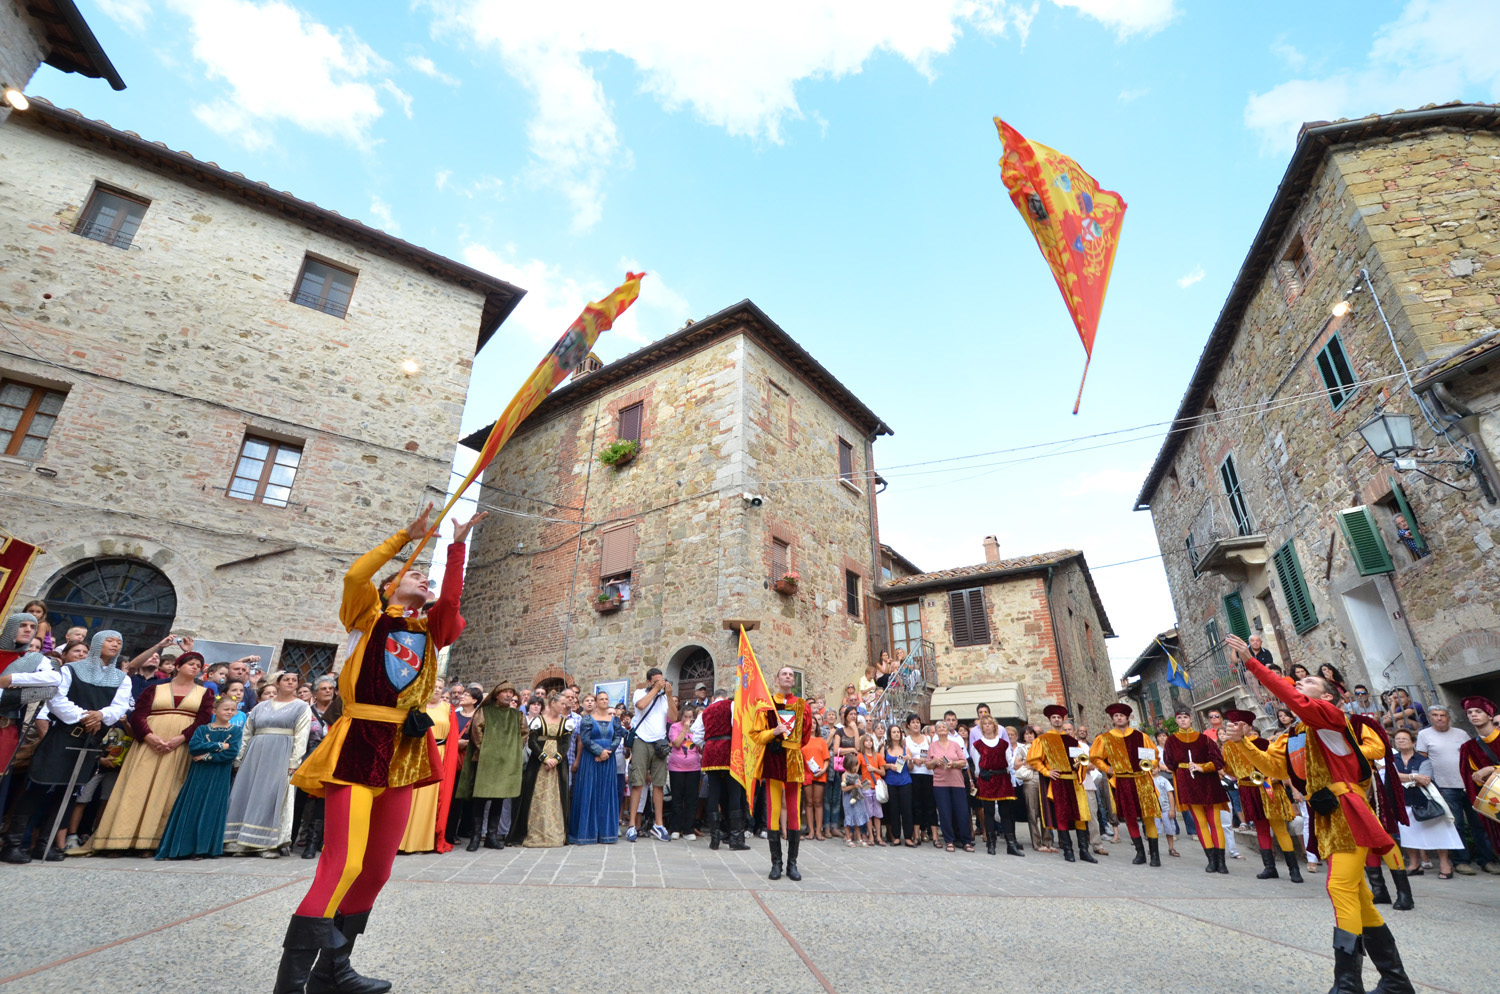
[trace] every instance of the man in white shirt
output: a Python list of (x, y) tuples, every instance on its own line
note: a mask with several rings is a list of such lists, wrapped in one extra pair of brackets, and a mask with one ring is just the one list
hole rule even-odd
[(1466, 732), (1451, 726), (1451, 714), (1445, 705), (1435, 704), (1426, 709), (1430, 727), (1422, 729), (1417, 733), (1416, 750), (1429, 756), (1433, 769), (1433, 781), (1454, 817), (1454, 825), (1463, 839), (1466, 827), (1473, 840), (1473, 854), (1468, 847), (1450, 850), (1454, 871), (1463, 875), (1476, 875), (1475, 863), (1487, 868), (1495, 863), (1495, 855), (1491, 850), (1484, 826), (1478, 823), (1463, 783), (1459, 757), (1460, 749), (1472, 737)]
[(636, 690), (632, 699), (635, 715), (632, 726), (635, 736), (631, 748), (629, 779), (631, 794), (631, 824), (626, 834), (627, 841), (637, 841), (639, 813), (642, 807), (642, 792), (649, 784), (655, 819), (652, 832), (660, 842), (670, 841), (663, 814), (664, 787), (668, 780), (667, 751), (667, 736), (669, 724), (677, 718), (677, 704), (660, 669), (653, 667), (647, 670), (645, 684)]

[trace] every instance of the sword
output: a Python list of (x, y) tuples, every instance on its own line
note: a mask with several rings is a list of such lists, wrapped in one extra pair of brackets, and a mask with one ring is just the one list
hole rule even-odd
[(76, 785), (79, 774), (88, 754), (103, 752), (102, 742), (100, 746), (67, 746), (64, 751), (76, 751), (78, 756), (62, 799), (59, 805), (57, 814), (45, 844), (48, 849), (55, 844), (56, 836), (68, 808), (72, 793)]

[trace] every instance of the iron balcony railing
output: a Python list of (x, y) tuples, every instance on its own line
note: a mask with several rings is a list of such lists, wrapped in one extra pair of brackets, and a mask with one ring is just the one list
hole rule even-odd
[(73, 224), (72, 229), (75, 234), (122, 249), (128, 249), (132, 243), (134, 230), (127, 231), (91, 221), (80, 219)]
[(293, 302), (325, 313), (340, 318), (346, 317), (348, 302), (339, 302), (332, 299), (321, 298), (318, 294), (298, 291), (293, 294)]
[(906, 714), (918, 711), (917, 705), (929, 692), (928, 688), (935, 685), (935, 645), (926, 639), (910, 644), (911, 653), (891, 675), (884, 690), (879, 692), (869, 709), (875, 719), (889, 723), (893, 715), (900, 721)]
[(1231, 495), (1212, 493), (1207, 495), (1193, 515), (1186, 543), (1191, 563), (1195, 570), (1209, 549), (1218, 542), (1227, 539), (1254, 535), (1254, 525), (1242, 493)]

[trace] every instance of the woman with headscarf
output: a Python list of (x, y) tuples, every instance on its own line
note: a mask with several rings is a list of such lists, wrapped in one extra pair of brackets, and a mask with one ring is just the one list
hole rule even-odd
[(275, 690), (275, 696), (256, 705), (244, 724), (240, 752), (235, 764), (238, 771), (232, 786), (224, 838), (225, 851), (235, 853), (257, 852), (267, 858), (290, 854), (294, 788), (289, 779), (306, 754), (311, 722), (310, 706), (295, 696), (300, 680), (296, 672), (283, 670), (271, 673), (266, 684)]
[(468, 745), (464, 754), (464, 763), (455, 793), (460, 799), (470, 801), (472, 828), (467, 850), (472, 853), (481, 847), (503, 850), (505, 843), (500, 824), (505, 806), (521, 793), (523, 776), (523, 715), (514, 707), (516, 692), (510, 681), (502, 681), (487, 695), (467, 726)]
[(406, 830), (399, 846), (400, 852), (446, 852), (452, 849), (437, 827), (446, 824), (448, 806), (451, 801), (458, 750), (456, 740), (454, 713), (440, 680), (434, 686), (425, 712), (434, 722), (432, 731), (442, 760), (439, 782), (414, 789)]
[(521, 793), (516, 803), (508, 843), (529, 848), (559, 847), (565, 844), (570, 801), (567, 773), (567, 753), (572, 733), (567, 729), (567, 715), (561, 692), (548, 693), (542, 714), (530, 720), (528, 740), (530, 755), (524, 772)]
[(114, 791), (89, 846), (94, 852), (139, 849), (156, 850), (191, 761), (187, 745), (197, 728), (211, 721), (213, 696), (194, 681), (203, 663), (203, 656), (195, 651), (180, 655), (173, 681), (148, 687), (137, 699), (128, 721), (138, 746), (129, 749)]

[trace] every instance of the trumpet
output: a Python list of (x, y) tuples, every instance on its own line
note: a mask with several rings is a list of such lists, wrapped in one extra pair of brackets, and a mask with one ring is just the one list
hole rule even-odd
[(1260, 770), (1256, 769), (1250, 772), (1249, 779), (1254, 786), (1259, 787), (1263, 785), (1266, 779), (1264, 774)]
[(1155, 760), (1147, 758), (1145, 759), (1140, 759), (1138, 764), (1141, 771), (1148, 773), (1153, 772), (1157, 765)]

